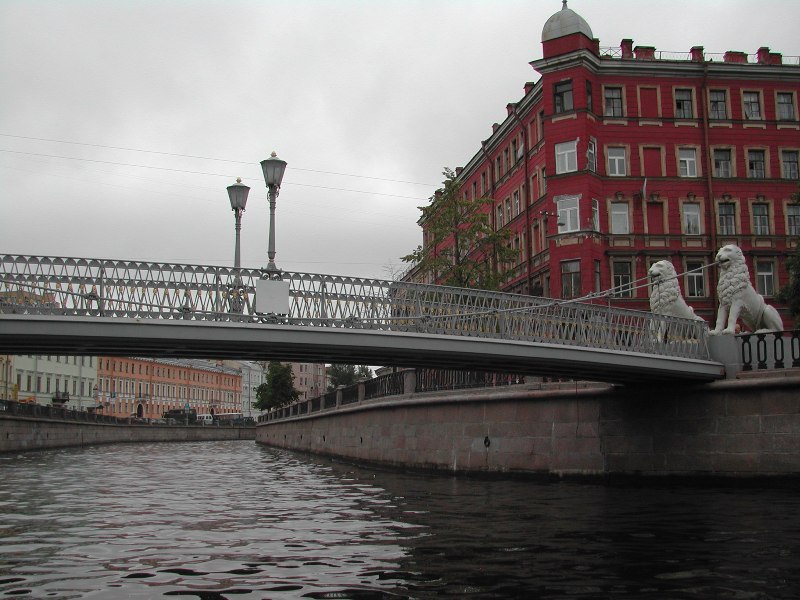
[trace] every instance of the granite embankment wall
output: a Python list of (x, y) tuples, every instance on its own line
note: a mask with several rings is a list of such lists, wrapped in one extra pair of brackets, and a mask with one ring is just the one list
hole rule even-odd
[(490, 472), (541, 475), (611, 475), (622, 474), (749, 477), (758, 476), (800, 476), (800, 369), (790, 369), (776, 376), (745, 378), (689, 387), (664, 386), (621, 388), (598, 384), (561, 384), (557, 387), (532, 384), (455, 392), (412, 394), (386, 399), (365, 401), (260, 423), (257, 427), (257, 443), (361, 462), (451, 472)]
[(7, 415), (0, 413), (0, 452), (12, 452), (113, 443), (138, 442), (169, 442), (255, 439), (255, 427), (235, 427), (195, 426), (137, 425), (75, 422), (52, 419)]

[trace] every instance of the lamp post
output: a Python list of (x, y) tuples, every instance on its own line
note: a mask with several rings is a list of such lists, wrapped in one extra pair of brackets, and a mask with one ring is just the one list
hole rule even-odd
[(275, 254), (275, 216), (276, 200), (279, 194), (281, 183), (287, 163), (277, 157), (276, 153), (272, 152), (270, 158), (261, 161), (261, 165), (265, 181), (268, 191), (268, 196), (270, 208), (269, 237), (268, 255), (269, 261), (266, 269), (268, 277), (271, 278), (281, 272), (276, 265), (274, 260)]
[(241, 290), (240, 253), (240, 243), (241, 217), (245, 209), (250, 188), (241, 183), (241, 178), (237, 178), (236, 183), (227, 187), (230, 204), (235, 216), (235, 254), (234, 259), (235, 281), (235, 288), (232, 292), (230, 301), (231, 305), (231, 312), (238, 313), (242, 311)]

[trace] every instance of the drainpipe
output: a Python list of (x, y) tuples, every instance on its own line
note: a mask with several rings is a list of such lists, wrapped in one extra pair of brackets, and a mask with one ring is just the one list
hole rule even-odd
[(524, 180), (523, 185), (525, 205), (525, 218), (526, 228), (525, 232), (526, 246), (525, 250), (526, 256), (526, 269), (527, 293), (530, 294), (532, 287), (531, 269), (532, 249), (532, 235), (530, 219), (530, 208), (531, 202), (529, 196), (529, 188), (528, 141), (527, 130), (518, 114), (516, 105), (512, 110), (512, 114), (519, 124), (522, 132), (523, 142)]
[[(709, 101), (708, 78), (708, 62), (704, 60), (703, 65), (703, 71), (702, 94), (703, 104), (701, 109), (703, 128), (704, 151), (706, 156), (706, 170), (705, 175), (708, 199), (708, 216), (707, 220), (710, 243), (713, 255), (715, 254), (717, 245), (716, 226), (716, 221), (714, 217), (714, 196), (712, 176), (713, 174), (713, 157), (710, 151), (709, 138), (709, 129), (708, 109)], [(712, 314), (717, 305), (717, 292), (716, 287), (713, 283), (709, 281), (709, 285)]]
[[(488, 168), (489, 177), (488, 177), (490, 192), (490, 197), (493, 201), (495, 199), (496, 183), (494, 179), (494, 167), (486, 149), (486, 141), (481, 141), (481, 149)], [(493, 204), (490, 210), (490, 222), (492, 229), (496, 231), (497, 227), (495, 215), (496, 211)], [(491, 256), (493, 271), (497, 272), (498, 268), (496, 256)]]

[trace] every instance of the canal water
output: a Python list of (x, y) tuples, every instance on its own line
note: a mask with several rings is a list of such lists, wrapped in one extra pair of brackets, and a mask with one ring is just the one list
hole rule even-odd
[(117, 445), (0, 456), (0, 598), (162, 598), (239, 599), (546, 598), (795, 599), (800, 597), (800, 495), (795, 488), (671, 486), (655, 481), (640, 486), (457, 478), (373, 470), (258, 446), (251, 441)]

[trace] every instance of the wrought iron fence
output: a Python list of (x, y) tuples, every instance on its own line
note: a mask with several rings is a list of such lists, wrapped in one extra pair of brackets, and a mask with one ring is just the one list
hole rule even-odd
[(416, 370), (416, 392), (421, 392), (497, 386), (524, 383), (524, 377), (519, 375), (470, 371), (431, 369), (424, 368)]
[(404, 375), (401, 370), (400, 372), (390, 373), (368, 380), (364, 382), (365, 392), (365, 399), (370, 399), (396, 395), (402, 395), (404, 392)]
[(243, 322), (251, 324), (272, 323), (311, 327), (346, 328), (490, 338), (586, 347), (708, 360), (707, 326), (701, 322), (595, 304), (486, 291), (354, 277), (283, 272), (281, 277), (290, 284), (289, 313), (277, 315), (255, 312), (256, 286), (266, 272), (255, 269), (236, 269), (228, 267), (93, 259), (4, 255), (0, 257), (0, 313), (93, 317)]

